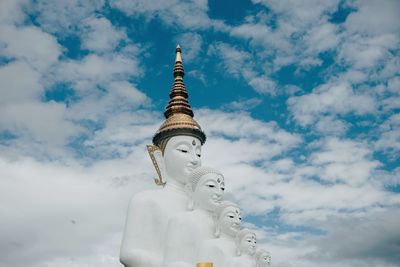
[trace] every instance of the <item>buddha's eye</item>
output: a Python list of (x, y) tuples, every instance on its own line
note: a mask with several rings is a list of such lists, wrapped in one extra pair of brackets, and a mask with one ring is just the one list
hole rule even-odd
[(230, 215), (229, 214), (229, 218), (234, 218), (234, 216)]
[(214, 185), (211, 184), (207, 185), (208, 187), (213, 188), (216, 186)]
[(184, 149), (179, 149), (177, 150), (183, 153), (188, 153), (188, 150)]

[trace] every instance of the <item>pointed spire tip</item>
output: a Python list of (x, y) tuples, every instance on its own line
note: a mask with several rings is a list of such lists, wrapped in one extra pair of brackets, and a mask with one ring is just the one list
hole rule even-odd
[(176, 58), (175, 62), (182, 62), (181, 53), (181, 46), (180, 48), (179, 43), (176, 48)]

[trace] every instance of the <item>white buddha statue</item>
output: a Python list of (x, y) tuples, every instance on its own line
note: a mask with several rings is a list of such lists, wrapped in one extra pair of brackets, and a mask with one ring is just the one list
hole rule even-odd
[(237, 256), (228, 261), (226, 266), (233, 267), (255, 267), (255, 262), (254, 257), (256, 250), (256, 234), (248, 229), (242, 229), (236, 237), (236, 246), (237, 250), (236, 252)]
[(222, 174), (216, 170), (211, 168), (202, 166), (194, 170), (190, 176), (187, 188), (190, 199), (188, 203), (188, 207), (189, 211), (178, 214), (171, 218), (168, 224), (167, 233), (165, 243), (164, 260), (163, 267), (191, 267), (195, 266), (197, 262), (205, 262), (208, 260), (199, 258), (198, 252), (203, 241), (213, 237), (213, 213), (221, 202), (223, 197), (224, 187), (224, 178)]
[(264, 249), (259, 249), (256, 253), (255, 255), (256, 267), (270, 267), (271, 261), (271, 256), (270, 252), (269, 252)]
[(162, 263), (166, 230), (169, 219), (175, 215), (186, 210), (188, 199), (185, 189), (189, 175), (193, 170), (201, 165), (201, 147), (206, 138), (199, 125), (193, 118), (193, 112), (187, 100), (188, 96), (183, 80), (184, 73), (179, 46), (176, 50), (176, 61), (174, 69), (174, 83), (170, 95), (170, 100), (165, 112), (166, 121), (161, 126), (153, 138), (154, 147), (159, 151), (158, 157), (151, 157), (159, 175), (157, 183), (163, 187), (152, 190), (140, 192), (133, 197), (129, 205), (120, 254), (120, 262), (127, 267), (160, 267)]
[(214, 238), (205, 241), (202, 245), (200, 252), (200, 257), (214, 264), (214, 267), (221, 267), (226, 266), (226, 261), (235, 256), (236, 248), (235, 238), (240, 229), (241, 219), (241, 210), (235, 203), (228, 201), (223, 201), (217, 208), (214, 215)]

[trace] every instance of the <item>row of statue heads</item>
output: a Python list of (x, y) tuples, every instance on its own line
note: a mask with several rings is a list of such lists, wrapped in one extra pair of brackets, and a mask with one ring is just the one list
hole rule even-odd
[(192, 267), (201, 262), (211, 262), (214, 267), (259, 267), (270, 266), (271, 258), (270, 253), (261, 248), (257, 248), (257, 241), (255, 232), (248, 229), (241, 229), (241, 208), (236, 204), (224, 199), (225, 183), (224, 175), (217, 169), (201, 165), (201, 149), (206, 137), (200, 126), (193, 118), (193, 112), (188, 101), (188, 95), (183, 80), (184, 72), (181, 56), (181, 50), (179, 45), (176, 50), (176, 59), (174, 69), (174, 82), (170, 95), (170, 100), (164, 112), (166, 119), (153, 138), (153, 145), (148, 145), (148, 151), (158, 176), (155, 180), (159, 187), (153, 190), (142, 191), (134, 195), (129, 205), (121, 248), (120, 261), (125, 267)]

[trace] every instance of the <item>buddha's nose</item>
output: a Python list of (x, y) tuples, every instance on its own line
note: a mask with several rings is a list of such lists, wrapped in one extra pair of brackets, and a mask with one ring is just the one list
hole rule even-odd
[(217, 199), (221, 199), (223, 195), (223, 191), (220, 187), (218, 191), (217, 189), (217, 192), (214, 194), (219, 198)]
[(199, 165), (200, 163), (200, 159), (194, 152), (191, 156), (191, 163), (195, 166)]

